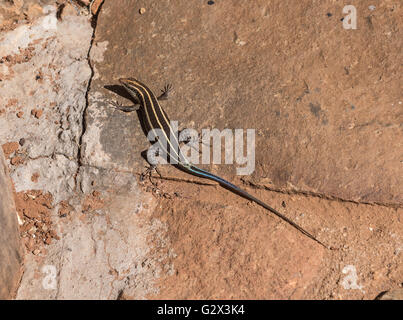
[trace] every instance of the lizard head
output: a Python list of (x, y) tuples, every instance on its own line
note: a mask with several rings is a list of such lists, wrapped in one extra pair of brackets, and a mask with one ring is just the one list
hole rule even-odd
[(131, 95), (136, 98), (140, 98), (139, 99), (143, 98), (142, 88), (143, 89), (144, 89), (144, 85), (137, 80), (133, 78), (120, 78), (119, 81), (123, 86), (129, 93)]

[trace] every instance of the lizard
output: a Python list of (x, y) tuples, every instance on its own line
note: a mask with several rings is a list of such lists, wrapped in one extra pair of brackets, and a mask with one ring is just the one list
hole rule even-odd
[(223, 187), (233, 192), (238, 195), (256, 203), (271, 212), (306, 236), (327, 249), (333, 249), (320, 241), (310, 233), (282, 214), (264, 202), (253, 196), (244, 190), (224, 179), (220, 177), (193, 165), (189, 161), (180, 150), (179, 146), (179, 142), (171, 125), (171, 123), (166, 113), (160, 105), (159, 100), (166, 100), (171, 89), (171, 85), (166, 85), (162, 94), (158, 97), (143, 83), (133, 78), (120, 78), (119, 82), (136, 102), (134, 106), (125, 107), (118, 105), (115, 106), (122, 111), (127, 112), (136, 111), (140, 109), (147, 130), (153, 131), (155, 137), (162, 138), (157, 135), (156, 129), (163, 133), (163, 138), (165, 143), (161, 143), (161, 140), (157, 140), (159, 147), (179, 169), (196, 176), (212, 180), (218, 183)]

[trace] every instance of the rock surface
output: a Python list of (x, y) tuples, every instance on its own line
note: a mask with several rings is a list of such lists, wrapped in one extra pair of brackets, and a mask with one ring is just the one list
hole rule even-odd
[[(156, 204), (149, 195), (141, 192), (133, 173), (109, 170), (114, 163), (104, 167), (88, 164), (82, 160), (93, 156), (82, 148), (82, 135), (86, 131), (86, 145), (103, 150), (99, 140), (112, 132), (104, 132), (102, 122), (96, 130), (86, 130), (87, 88), (94, 74), (88, 59), (93, 32), (90, 16), (79, 6), (72, 6), (67, 1), (64, 7), (57, 6), (55, 1), (43, 1), (9, 4), (6, 11), (11, 18), (20, 15), (27, 18), (16, 25), (10, 25), (5, 20), (4, 31), (0, 37), (0, 143), (6, 154), (7, 162), (14, 185), (17, 208), (21, 221), (20, 230), (26, 250), (25, 272), (17, 295), (17, 299), (116, 299), (124, 287), (125, 294), (139, 299), (158, 292), (154, 284), (163, 271), (157, 262), (165, 259), (152, 251), (148, 241), (151, 237), (166, 243), (165, 227), (159, 220), (149, 219)], [(91, 56), (93, 60), (101, 59), (105, 48), (98, 44), (91, 49)], [(26, 16), (33, 10), (30, 5), (40, 9), (40, 15), (33, 17)], [(0, 270), (10, 277), (14, 275), (7, 267)]]
[(8, 172), (7, 166), (4, 157), (3, 152), (0, 147), (0, 224), (1, 228), (0, 237), (0, 299), (10, 299), (14, 297), (22, 274), (23, 252), (18, 227), (17, 218), (14, 201), (13, 199), (11, 181)]
[(403, 289), (401, 288), (393, 290), (386, 292), (385, 292), (379, 297), (376, 299), (383, 300), (403, 300)]
[[(95, 75), (89, 92), (88, 131), (84, 136), (85, 164), (143, 171), (144, 162), (140, 155), (148, 146), (137, 115), (118, 112), (106, 101), (118, 98), (125, 106), (132, 103), (121, 93), (114, 95), (106, 86), (116, 85), (119, 77), (135, 77), (146, 83), (156, 93), (167, 83), (172, 83), (175, 91), (171, 99), (162, 103), (171, 120), (178, 120), (180, 128), (195, 128), (199, 133), (202, 128), (256, 129), (256, 169), (253, 175), (240, 179), (234, 176), (234, 165), (212, 165), (207, 169), (236, 182), (286, 214), (327, 243), (341, 249), (331, 252), (322, 250), (263, 210), (217, 187), (190, 184), (185, 182), (198, 180), (169, 167), (159, 169), (165, 178), (182, 182), (165, 181), (158, 187), (172, 199), (161, 201), (162, 209), (153, 215), (168, 224), (168, 237), (177, 256), (172, 262), (175, 274), (161, 278), (159, 298), (260, 298), (362, 298), (373, 299), (384, 287), (399, 286), (403, 277), (402, 260), (402, 199), (401, 132), (402, 112), (399, 66), (401, 59), (401, 6), (393, 1), (385, 1), (373, 11), (369, 9), (370, 1), (358, 2), (358, 30), (345, 30), (341, 20), (344, 16), (342, 4), (326, 1), (314, 4), (310, 1), (261, 1), (247, 2), (231, 1), (208, 3), (156, 1), (132, 4), (119, 0), (105, 2), (98, 19), (93, 48), (106, 47), (102, 61), (93, 60)], [(93, 142), (90, 132), (99, 132), (101, 147)]]
[[(357, 1), (358, 30), (343, 30), (343, 6), (333, 1), (320, 2), (283, 0), (246, 2), (232, 1), (140, 1), (108, 0), (94, 2), (98, 14), (90, 20), (89, 7), (72, 5), (74, 1), (32, 1), (20, 7), (0, 7), (0, 14), (7, 17), (0, 40), (0, 139), (16, 190), (15, 196), (26, 250), (26, 268), (17, 299), (153, 299), (212, 299), (374, 299), (379, 293), (399, 289), (403, 280), (402, 255), (403, 248), (401, 163), (402, 117), (400, 64), (402, 40), (401, 4), (388, 0), (370, 10), (371, 1)], [(145, 82), (156, 94), (167, 82), (174, 85), (172, 98), (161, 103), (172, 120), (178, 120), (180, 128), (256, 129), (256, 169), (251, 176), (236, 177), (234, 165), (215, 164), (203, 167), (239, 185), (280, 211), (336, 250), (326, 250), (258, 206), (212, 183), (179, 171), (171, 166), (160, 166), (160, 175), (142, 176), (147, 165), (141, 155), (149, 146), (136, 113), (128, 114), (116, 110), (110, 101), (117, 100), (128, 106), (132, 103), (118, 85), (118, 78), (132, 75)], [(19, 24), (8, 24), (19, 16)]]
[[(154, 1), (144, 6), (147, 12), (142, 15), (138, 12), (141, 3), (129, 7), (125, 1), (106, 1), (96, 32), (95, 43), (108, 41), (104, 62), (95, 65), (101, 77), (93, 83), (113, 84), (120, 76), (134, 76), (147, 83), (157, 94), (167, 81), (173, 84), (176, 94), (172, 100), (163, 104), (172, 120), (178, 120), (181, 127), (199, 130), (206, 127), (219, 128), (252, 128), (256, 130), (256, 170), (249, 180), (258, 186), (275, 190), (303, 192), (346, 200), (402, 206), (403, 198), (400, 177), (402, 173), (401, 152), (403, 109), (399, 66), (402, 59), (401, 44), (401, 4), (394, 1), (385, 1), (373, 11), (369, 10), (370, 1), (361, 1), (357, 4), (358, 30), (344, 30), (342, 22), (344, 4), (326, 1), (314, 4), (310, 1), (276, 0), (241, 4), (237, 1), (218, 1), (211, 5), (203, 0), (196, 5), (188, 1)], [(217, 174), (232, 177), (234, 166), (222, 166), (213, 169)], [(115, 137), (123, 147), (140, 148), (128, 142), (125, 130), (120, 137)], [(126, 159), (118, 158), (119, 162), (130, 161), (127, 154)], [(105, 125), (116, 122), (111, 118)], [(106, 21), (116, 21), (112, 25)]]

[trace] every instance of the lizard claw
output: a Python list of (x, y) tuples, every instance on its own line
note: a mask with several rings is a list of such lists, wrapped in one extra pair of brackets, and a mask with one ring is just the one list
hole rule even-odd
[(165, 85), (163, 90), (160, 90), (164, 93), (168, 93), (172, 91), (172, 84), (169, 84), (169, 83)]
[(164, 100), (168, 99), (169, 95), (172, 91), (172, 84), (167, 84), (163, 87), (165, 88), (161, 90), (162, 94), (158, 97), (158, 100)]

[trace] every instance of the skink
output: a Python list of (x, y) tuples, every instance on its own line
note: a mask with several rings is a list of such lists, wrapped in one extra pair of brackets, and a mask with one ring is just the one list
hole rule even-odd
[[(161, 106), (156, 95), (143, 83), (133, 78), (121, 78), (119, 81), (132, 97), (138, 102), (144, 117), (144, 123), (147, 129), (153, 131), (155, 136), (159, 136), (155, 129), (160, 129), (166, 140), (164, 144), (160, 143), (159, 147), (165, 152), (169, 159), (175, 163), (179, 168), (191, 174), (218, 182), (222, 186), (231, 191), (245, 198), (254, 202), (273, 213), (280, 218), (311, 239), (328, 249), (331, 249), (301, 227), (279, 212), (262, 201), (251, 195), (237, 186), (220, 177), (199, 168), (190, 163), (180, 150), (179, 146), (179, 142), (166, 113)], [(134, 106), (127, 108), (121, 108), (124, 112), (133, 111), (139, 109)], [(165, 93), (160, 97), (164, 97), (168, 94), (169, 87), (165, 87)]]

